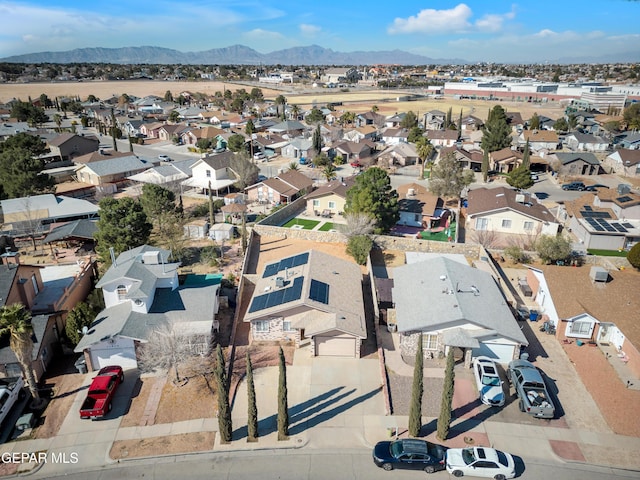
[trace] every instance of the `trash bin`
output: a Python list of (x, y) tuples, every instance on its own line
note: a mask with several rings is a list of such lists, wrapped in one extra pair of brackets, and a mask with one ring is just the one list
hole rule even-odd
[(88, 372), (85, 358), (82, 356), (76, 361), (74, 365), (78, 371), (78, 373), (85, 374)]
[(525, 352), (522, 352), (520, 355), (520, 359), (523, 360), (528, 361), (529, 357), (529, 353)]
[(531, 322), (536, 322), (538, 318), (538, 314), (537, 310), (530, 310), (529, 314), (529, 318)]

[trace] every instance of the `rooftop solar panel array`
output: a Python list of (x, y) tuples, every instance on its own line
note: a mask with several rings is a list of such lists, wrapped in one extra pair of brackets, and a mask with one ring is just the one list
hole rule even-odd
[(320, 302), (324, 304), (329, 304), (329, 285), (323, 282), (311, 279), (309, 299)]
[(263, 274), (263, 278), (271, 277), (284, 270), (288, 268), (293, 268), (298, 266), (308, 264), (309, 253), (307, 252), (305, 253), (283, 259), (281, 261), (267, 265)]
[(580, 212), (583, 218), (611, 218), (610, 214), (608, 212), (592, 211), (587, 211), (585, 210)]
[(284, 288), (280, 288), (265, 294), (254, 297), (248, 312), (251, 313), (294, 301), (300, 299), (302, 295), (302, 290), (304, 281), (304, 277), (300, 276), (295, 278), (289, 287)]
[(614, 232), (627, 233), (628, 231), (626, 225), (615, 222), (610, 223), (607, 219), (603, 218), (597, 218), (585, 217), (585, 219), (593, 229), (598, 232)]

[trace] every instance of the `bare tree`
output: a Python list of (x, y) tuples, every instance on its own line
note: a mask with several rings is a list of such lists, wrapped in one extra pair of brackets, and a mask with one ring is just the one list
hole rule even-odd
[(497, 232), (490, 230), (475, 230), (471, 235), (471, 239), (475, 242), (481, 245), (486, 248), (493, 248), (498, 244), (499, 240)]
[(345, 213), (344, 218), (347, 223), (345, 224), (336, 224), (337, 229), (342, 233), (349, 238), (358, 235), (367, 235), (372, 233), (376, 224), (376, 219), (367, 214), (360, 212), (354, 213)]
[(139, 356), (140, 360), (140, 367), (143, 372), (153, 371), (159, 369), (164, 369), (168, 370), (173, 367), (175, 371), (175, 381), (178, 382), (182, 380), (179, 373), (179, 367), (197, 355), (206, 353), (208, 346), (206, 337), (203, 335), (183, 335), (178, 333), (170, 324), (166, 323), (152, 331), (147, 343), (142, 346)]

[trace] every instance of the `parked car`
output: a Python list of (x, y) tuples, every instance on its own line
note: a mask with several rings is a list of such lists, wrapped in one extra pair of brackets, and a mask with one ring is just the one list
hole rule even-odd
[(525, 321), (529, 320), (529, 317), (530, 313), (528, 308), (524, 306), (521, 306), (516, 309), (517, 320), (520, 321)]
[(510, 362), (508, 368), (508, 377), (514, 386), (516, 393), (519, 398), (519, 410), (538, 418), (553, 418), (555, 414), (555, 407), (549, 395), (544, 381), (540, 372), (533, 364), (526, 360), (519, 359)]
[(530, 177), (534, 182), (539, 180), (539, 175), (537, 173), (531, 172), (530, 173)]
[(376, 465), (387, 471), (395, 469), (407, 469), (422, 470), (428, 473), (433, 473), (445, 469), (445, 459), (446, 447), (422, 440), (414, 439), (402, 439), (394, 441), (383, 441), (376, 444), (373, 451), (373, 460)]
[(566, 191), (584, 191), (586, 187), (584, 183), (582, 182), (572, 182), (567, 184), (563, 184), (561, 188)]
[(471, 447), (467, 448), (457, 448), (448, 449), (446, 453), (446, 470), (455, 477), (461, 477), (465, 475), (492, 478), (496, 480), (501, 480), (510, 479), (515, 477), (515, 463), (512, 455), (492, 448), (482, 447)]
[(598, 191), (598, 189), (609, 189), (610, 187), (606, 185), (602, 184), (593, 184), (595, 185), (590, 185), (585, 187), (585, 191), (592, 191), (590, 192)]
[(0, 378), (0, 425), (3, 422), (17, 401), (24, 398), (26, 394), (24, 390), (24, 382), (22, 376), (12, 377)]
[(350, 166), (354, 168), (362, 168), (363, 166), (360, 162), (356, 161), (350, 163)]
[(473, 359), (473, 371), (480, 397), (481, 402), (486, 405), (493, 406), (503, 406), (505, 402), (505, 396), (503, 390), (503, 382), (500, 378), (496, 364), (491, 358), (484, 356), (480, 356)]
[(253, 158), (257, 160), (266, 158), (264, 152), (260, 151), (259, 151), (255, 153), (254, 152)]
[(124, 380), (124, 374), (122, 368), (116, 365), (103, 367), (94, 378), (90, 386), (86, 397), (80, 409), (80, 417), (83, 419), (87, 418), (96, 419), (102, 417), (111, 411), (113, 399), (118, 387)]
[(162, 154), (157, 157), (162, 161), (164, 161), (168, 162), (172, 160), (168, 155)]

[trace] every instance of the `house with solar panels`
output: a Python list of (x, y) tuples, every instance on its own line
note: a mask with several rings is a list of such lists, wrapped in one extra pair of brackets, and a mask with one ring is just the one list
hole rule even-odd
[(251, 341), (291, 341), (299, 348), (308, 348), (312, 356), (338, 356), (359, 358), (361, 343), (367, 336), (362, 288), (362, 274), (358, 265), (315, 250), (312, 250), (268, 263), (255, 283), (255, 288), (243, 320), (251, 324)]
[(640, 196), (623, 188), (616, 189), (599, 189), (594, 193), (587, 193), (575, 200), (566, 202), (564, 206), (567, 226), (571, 232), (586, 249), (618, 250), (623, 249), (627, 250), (640, 241)]

